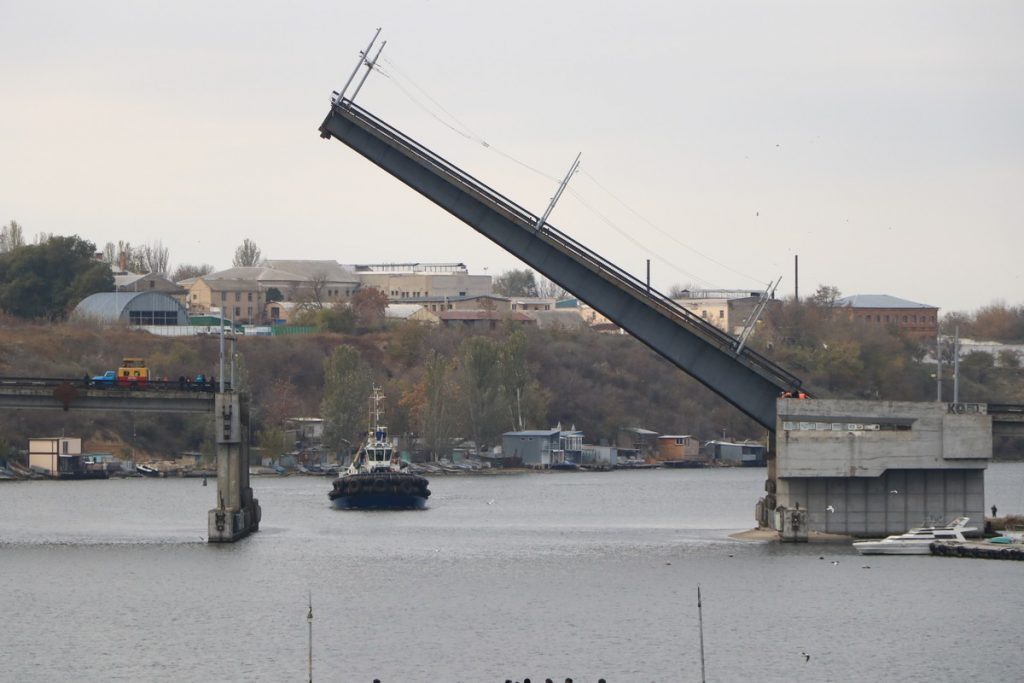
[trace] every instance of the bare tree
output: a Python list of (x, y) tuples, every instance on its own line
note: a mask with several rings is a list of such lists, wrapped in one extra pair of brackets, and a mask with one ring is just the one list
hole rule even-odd
[(238, 267), (245, 267), (254, 266), (258, 264), (261, 258), (261, 251), (254, 241), (246, 237), (240, 246), (236, 249), (233, 261), (233, 266)]
[(164, 275), (169, 271), (169, 250), (163, 246), (161, 240), (157, 240), (139, 248), (141, 263), (145, 266), (143, 270), (148, 273), (153, 273)]
[(214, 266), (207, 264), (181, 264), (174, 270), (170, 279), (174, 282), (180, 282), (184, 280), (205, 275), (214, 271)]
[(25, 245), (24, 233), (22, 226), (12, 219), (8, 224), (0, 228), (0, 253), (8, 252)]
[(540, 277), (536, 285), (537, 295), (543, 298), (552, 298), (557, 300), (566, 298), (572, 295), (569, 292), (556, 283), (544, 277)]
[(317, 271), (311, 275), (307, 286), (310, 294), (311, 302), (318, 309), (322, 309), (324, 302), (324, 291), (328, 278), (327, 274), (323, 271)]
[(107, 242), (104, 246), (102, 253), (103, 254), (102, 258), (103, 262), (113, 267), (116, 266), (116, 259), (117, 255), (116, 246), (111, 242)]

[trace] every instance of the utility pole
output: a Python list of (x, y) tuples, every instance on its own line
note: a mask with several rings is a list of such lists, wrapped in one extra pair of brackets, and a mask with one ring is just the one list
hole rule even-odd
[(953, 371), (954, 375), (953, 404), (959, 404), (959, 359), (960, 353), (959, 330), (958, 325), (955, 329), (954, 350), (954, 367)]
[(701, 599), (700, 586), (698, 585), (697, 589), (699, 626), (700, 642), (701, 675), (701, 683), (705, 683), (706, 679), (705, 663), (704, 644), (703, 630), (702, 613), (702, 604)]
[(308, 679), (309, 683), (313, 683), (312, 654), (312, 638), (313, 618), (313, 614), (311, 602), (311, 590), (309, 596), (309, 608), (307, 616), (308, 628)]

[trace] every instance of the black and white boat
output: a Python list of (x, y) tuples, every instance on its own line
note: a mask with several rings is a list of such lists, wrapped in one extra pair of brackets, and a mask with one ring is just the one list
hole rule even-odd
[(334, 480), (329, 496), (336, 509), (424, 509), (430, 494), (427, 478), (404, 471), (408, 465), (398, 458), (382, 420), (381, 403), (384, 397), (379, 388), (374, 386), (370, 401), (370, 423), (366, 440), (344, 475)]

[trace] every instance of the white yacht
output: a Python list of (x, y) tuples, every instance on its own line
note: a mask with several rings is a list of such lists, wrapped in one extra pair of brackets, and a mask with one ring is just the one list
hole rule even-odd
[(966, 542), (962, 532), (976, 531), (975, 527), (966, 527), (969, 517), (959, 517), (947, 525), (914, 528), (903, 534), (893, 535), (881, 540), (870, 540), (854, 542), (853, 546), (862, 554), (911, 555), (931, 555), (930, 544), (934, 542)]

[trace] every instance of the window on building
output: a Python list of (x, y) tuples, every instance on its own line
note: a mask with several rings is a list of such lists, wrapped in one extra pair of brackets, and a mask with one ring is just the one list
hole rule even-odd
[(251, 292), (247, 292), (247, 301), (252, 302), (253, 300), (253, 293)]
[(912, 321), (913, 323), (917, 323), (918, 322), (918, 318), (917, 315), (913, 315), (912, 317)]
[(902, 317), (902, 321), (903, 323), (907, 323), (908, 321), (908, 316), (904, 315)]
[(220, 291), (220, 299), (222, 302), (226, 301), (226, 292), (222, 291), (221, 293)]
[(885, 322), (890, 322), (890, 314), (889, 316), (888, 314), (884, 316)]
[(235, 300), (236, 302), (240, 302), (241, 300), (241, 292), (235, 292)]
[(151, 280), (149, 282), (149, 288), (152, 289), (155, 287), (155, 281)]
[(236, 319), (240, 317), (241, 316), (241, 312), (240, 307), (234, 307), (234, 316)]
[(251, 319), (253, 314), (253, 307), (248, 305), (247, 310), (247, 316), (250, 320)]
[(719, 310), (719, 317), (720, 319), (724, 318), (724, 310)]

